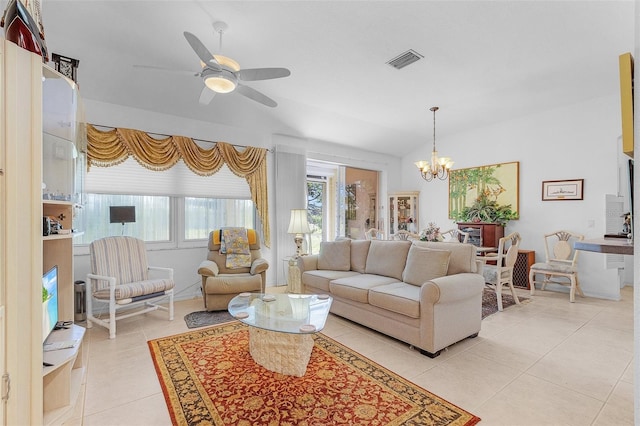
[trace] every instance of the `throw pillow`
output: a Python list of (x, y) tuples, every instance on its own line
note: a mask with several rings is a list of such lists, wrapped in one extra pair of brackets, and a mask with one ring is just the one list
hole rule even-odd
[(407, 254), (411, 245), (411, 241), (371, 240), (369, 251), (367, 257), (365, 270), (367, 274), (375, 274), (395, 278), (402, 281), (402, 275), (407, 258)]
[(406, 266), (403, 273), (403, 281), (409, 284), (420, 286), (425, 282), (440, 277), (445, 276), (447, 273), (451, 251), (437, 250), (419, 247), (413, 244), (407, 258)]
[(352, 240), (351, 245), (351, 270), (361, 273), (365, 273), (366, 263), (368, 253), (371, 240)]
[(351, 262), (350, 259), (350, 248), (351, 240), (339, 240), (341, 241), (325, 242), (321, 242), (318, 260), (318, 270), (324, 270), (349, 271)]

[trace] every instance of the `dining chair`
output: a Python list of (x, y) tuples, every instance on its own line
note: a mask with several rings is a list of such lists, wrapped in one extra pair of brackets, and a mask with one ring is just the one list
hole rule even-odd
[(366, 231), (364, 235), (366, 240), (380, 240), (384, 239), (384, 234), (379, 230), (375, 228), (371, 228)]
[(446, 242), (455, 242), (468, 243), (469, 237), (469, 233), (458, 229), (459, 228), (453, 228), (441, 233)]
[[(584, 296), (579, 284), (578, 275), (578, 267), (577, 263), (579, 251), (574, 248), (575, 241), (581, 241), (585, 238), (583, 235), (564, 230), (560, 230), (544, 235), (546, 261), (536, 263), (531, 266), (529, 276), (530, 290), (530, 294), (534, 295), (536, 282), (541, 285), (541, 290), (545, 289), (546, 285), (550, 283), (562, 285), (570, 287), (570, 302), (574, 303), (576, 290), (580, 296)], [(543, 276), (542, 280), (534, 278), (539, 275)]]
[(521, 238), (518, 232), (514, 232), (499, 239), (498, 251), (495, 253), (487, 253), (484, 257), (484, 262), (483, 273), (487, 286), (495, 290), (497, 299), (498, 311), (503, 311), (502, 293), (502, 289), (504, 285), (508, 286), (516, 304), (521, 304), (513, 286), (513, 273), (518, 254)]
[(399, 230), (394, 234), (393, 239), (396, 240), (419, 240), (419, 234), (414, 233), (404, 230)]

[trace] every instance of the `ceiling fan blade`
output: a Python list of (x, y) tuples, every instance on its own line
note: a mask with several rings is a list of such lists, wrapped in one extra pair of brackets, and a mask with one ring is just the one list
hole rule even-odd
[(244, 96), (249, 98), (262, 104), (269, 107), (276, 107), (277, 103), (272, 99), (268, 97), (260, 92), (250, 87), (243, 85), (238, 84), (235, 90)]
[(220, 70), (221, 69), (220, 65), (214, 57), (204, 45), (196, 36), (189, 32), (185, 31), (183, 34), (192, 48), (198, 56), (207, 66), (216, 70)]
[(266, 80), (271, 79), (286, 77), (291, 74), (290, 70), (283, 68), (256, 68), (254, 69), (242, 69), (236, 73), (241, 80), (248, 81)]
[(195, 76), (199, 76), (200, 72), (191, 71), (187, 70), (181, 70), (162, 67), (143, 65), (134, 64), (133, 67), (138, 69), (156, 71), (171, 73), (176, 74)]
[(202, 105), (208, 105), (214, 97), (216, 93), (212, 90), (210, 89), (206, 86), (204, 86), (202, 91), (200, 95), (199, 102)]

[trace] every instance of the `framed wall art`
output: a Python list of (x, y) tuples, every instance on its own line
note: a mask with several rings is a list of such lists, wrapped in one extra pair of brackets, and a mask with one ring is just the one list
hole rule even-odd
[(491, 205), (495, 207), (508, 206), (512, 213), (512, 218), (518, 218), (519, 214), (519, 162), (508, 162), (454, 170), (450, 171), (449, 186), (449, 218), (459, 221), (468, 221), (468, 209), (475, 205)]
[(542, 181), (542, 201), (556, 201), (579, 200), (583, 200), (583, 193), (584, 179), (576, 179), (572, 180)]

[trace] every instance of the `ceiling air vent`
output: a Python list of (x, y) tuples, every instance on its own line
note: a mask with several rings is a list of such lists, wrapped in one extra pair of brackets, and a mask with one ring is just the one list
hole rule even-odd
[(388, 64), (397, 69), (401, 69), (423, 58), (424, 56), (411, 49), (386, 62)]

